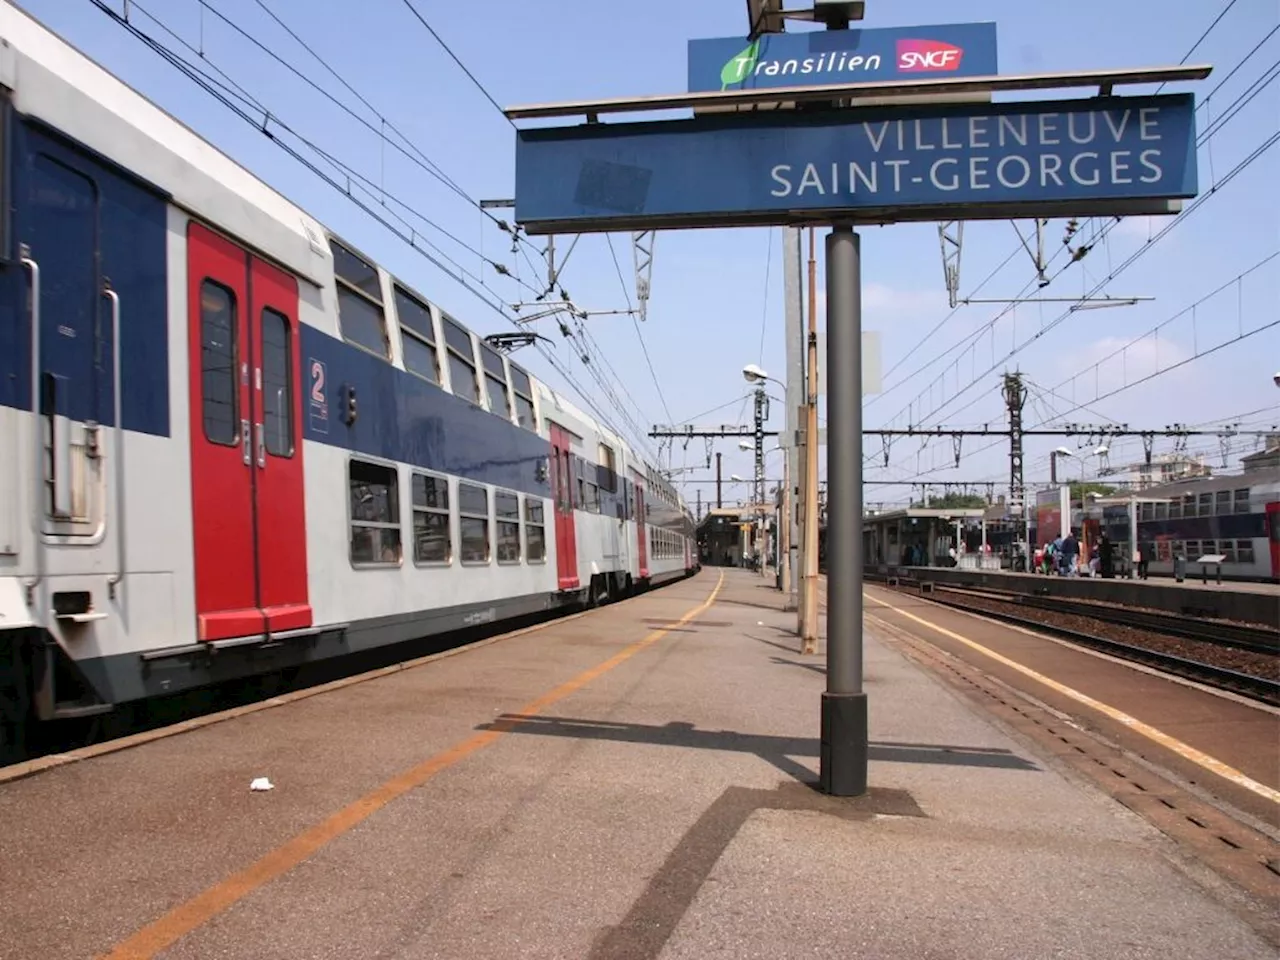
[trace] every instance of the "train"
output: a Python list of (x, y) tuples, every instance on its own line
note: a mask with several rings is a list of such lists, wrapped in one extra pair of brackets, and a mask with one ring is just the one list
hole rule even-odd
[(696, 572), (691, 511), (661, 472), (600, 419), (590, 416), (438, 305), (427, 292), (389, 271), (27, 14), (6, 3), (0, 5), (0, 171), (7, 215), (0, 226), (0, 761), (21, 754), (23, 740), (44, 721), (90, 716), (173, 693), (488, 624), (601, 603)]
[[(1280, 466), (1238, 474), (1190, 479), (1144, 490), (1136, 494), (1138, 541), (1150, 549), (1149, 574), (1168, 576), (1174, 575), (1174, 558), (1181, 557), (1190, 564), (1203, 556), (1218, 556), (1223, 579), (1280, 582)], [(1104, 531), (1113, 542), (1121, 546), (1120, 555), (1128, 557), (1132, 540), (1129, 505), (1120, 503), (1093, 504), (1084, 510), (1084, 525), (1095, 541)]]
[[(1173, 577), (1178, 556), (1192, 566), (1200, 557), (1217, 556), (1223, 560), (1211, 565), (1212, 575), (1239, 581), (1280, 582), (1280, 466), (1260, 466), (1239, 474), (1194, 477), (1133, 491), (1133, 510), (1137, 518), (1138, 542), (1149, 547), (1149, 575)], [(1071, 526), (1084, 534), (1087, 544), (1096, 544), (1104, 532), (1114, 544), (1119, 570), (1129, 572), (1133, 550), (1129, 495), (1121, 493), (1106, 497), (1091, 497), (1086, 505), (1073, 507)], [(1054, 528), (1041, 532), (1033, 522), (1029, 540), (1039, 546), (1057, 534), (1056, 519)], [(1259, 460), (1280, 459), (1279, 449), (1261, 454)], [(1200, 573), (1199, 567), (1187, 566), (1187, 574)]]

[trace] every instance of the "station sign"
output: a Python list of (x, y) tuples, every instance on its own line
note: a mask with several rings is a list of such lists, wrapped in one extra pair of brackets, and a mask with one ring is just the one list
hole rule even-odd
[(693, 92), (758, 89), (942, 77), (994, 76), (998, 73), (996, 24), (992, 22), (886, 28), (834, 30), (765, 34), (753, 41), (743, 37), (689, 40), (688, 47), (688, 91)]
[(862, 223), (1049, 216), (1060, 210), (1076, 216), (1168, 213), (1173, 201), (1196, 196), (1198, 186), (1192, 94), (1010, 103), (879, 107), (855, 110), (715, 115), (682, 120), (518, 130), (516, 157), (516, 219), (531, 233), (800, 224), (816, 221)]

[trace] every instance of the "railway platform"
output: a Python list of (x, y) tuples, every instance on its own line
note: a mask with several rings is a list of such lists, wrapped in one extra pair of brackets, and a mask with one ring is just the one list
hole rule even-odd
[[(947, 645), (996, 644), (978, 618), (952, 619), (869, 589), (865, 649), (871, 716), (871, 792), (861, 799), (835, 799), (815, 792), (822, 659), (803, 657), (777, 591), (749, 571), (705, 569), (695, 577), (639, 597), (386, 670), (0, 773), (0, 959), (21, 958), (578, 958), (630, 960), (722, 957), (941, 958), (1271, 958), (1280, 944), (1280, 868), (1273, 807), (1260, 807), (1245, 835), (1225, 823), (1235, 808), (1214, 800), (1211, 768), (1200, 768), (1200, 788), (1189, 801), (1155, 754), (1117, 744), (1000, 678), (1021, 654), (1005, 627), (996, 670), (981, 674)], [(1165, 801), (1237, 843), (1237, 865), (1273, 844), (1246, 878), (1182, 842), (1148, 807)], [(1110, 784), (1124, 771), (1148, 796), (1140, 803)], [(1250, 762), (1250, 782), (1271, 778), (1263, 759)], [(273, 790), (251, 792), (256, 777), (268, 777)], [(1177, 735), (1192, 738), (1195, 717)]]

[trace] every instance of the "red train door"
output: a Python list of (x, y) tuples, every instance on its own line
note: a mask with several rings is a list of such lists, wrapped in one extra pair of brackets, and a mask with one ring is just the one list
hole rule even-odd
[(190, 403), (196, 616), (199, 640), (209, 641), (310, 627), (313, 615), (308, 601), (297, 323), (297, 280), (194, 222), (188, 230)]
[(1271, 576), (1280, 581), (1280, 500), (1265, 504), (1271, 564)]
[(645, 520), (646, 516), (643, 487), (636, 482), (635, 490), (637, 541), (639, 572), (639, 578), (643, 580), (648, 578), (650, 574), (647, 564), (647, 533)]
[(572, 454), (569, 434), (557, 424), (549, 423), (552, 452), (552, 479), (555, 494), (554, 505), (554, 520), (557, 561), (558, 586), (560, 590), (570, 590), (580, 588), (576, 550), (576, 535), (572, 491), (573, 485)]

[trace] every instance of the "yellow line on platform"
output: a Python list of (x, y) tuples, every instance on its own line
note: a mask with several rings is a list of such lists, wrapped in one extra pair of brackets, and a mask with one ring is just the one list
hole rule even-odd
[(670, 625), (653, 630), (642, 639), (628, 645), (613, 656), (524, 705), (512, 716), (407, 770), (266, 854), (254, 863), (166, 913), (103, 955), (103, 960), (148, 960), (274, 879), (293, 869), (320, 849), (402, 795), (501, 738), (527, 718), (560, 701), (666, 636), (670, 631), (698, 617), (713, 605), (724, 583), (724, 572), (705, 601)]
[(1280, 803), (1280, 792), (1251, 778), (1242, 772), (1138, 719), (1120, 710), (1050, 678), (962, 635), (879, 599), (864, 593), (866, 599), (966, 646), (1081, 704), (1095, 710), (1165, 748), (1209, 771), (1274, 803)]

